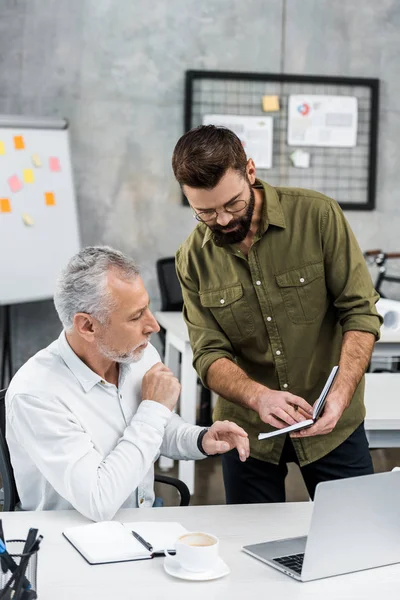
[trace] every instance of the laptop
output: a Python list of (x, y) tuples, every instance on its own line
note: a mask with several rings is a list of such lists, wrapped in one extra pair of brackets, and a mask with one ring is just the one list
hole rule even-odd
[(400, 562), (400, 471), (396, 471), (319, 483), (316, 491), (310, 528), (307, 536), (260, 543), (243, 547), (245, 552), (299, 581), (308, 581), (392, 564)]

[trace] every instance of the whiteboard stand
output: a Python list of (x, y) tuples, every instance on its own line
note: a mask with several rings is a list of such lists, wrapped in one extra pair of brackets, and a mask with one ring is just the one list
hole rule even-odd
[[(13, 374), (12, 371), (12, 366), (11, 323), (11, 316), (10, 318), (11, 309), (11, 305), (3, 305), (3, 333), (2, 356), (2, 360), (0, 378), (0, 389), (4, 389), (10, 382)], [(7, 366), (8, 368), (8, 378), (6, 378)]]
[(0, 115), (0, 317), (2, 321), (3, 339), (0, 335), (0, 353), (3, 349), (0, 367), (0, 389), (8, 385), (13, 374), (11, 325), (12, 306), (16, 304), (46, 300), (53, 298), (57, 278), (61, 270), (80, 249), (79, 227), (69, 140), (68, 122), (64, 119), (6, 115)]

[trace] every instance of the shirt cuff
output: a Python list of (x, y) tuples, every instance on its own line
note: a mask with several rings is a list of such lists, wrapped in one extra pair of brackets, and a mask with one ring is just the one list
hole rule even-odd
[(232, 354), (222, 351), (216, 351), (205, 354), (198, 359), (194, 365), (195, 368), (204, 386), (207, 387), (206, 379), (208, 370), (213, 363), (218, 359), (225, 358), (234, 363), (234, 358)]
[(380, 327), (383, 321), (382, 317), (379, 315), (354, 315), (346, 318), (342, 324), (342, 332), (344, 333), (348, 331), (359, 331), (371, 333), (375, 336), (376, 340), (380, 340)]
[(209, 456), (209, 454), (204, 450), (202, 442), (205, 435), (208, 431), (208, 428), (206, 428), (202, 430), (198, 436), (197, 441), (197, 446), (200, 452), (206, 456)]
[(163, 435), (166, 427), (173, 414), (168, 408), (158, 402), (151, 400), (143, 400), (140, 404), (137, 411), (133, 417), (133, 420), (152, 426), (156, 429)]

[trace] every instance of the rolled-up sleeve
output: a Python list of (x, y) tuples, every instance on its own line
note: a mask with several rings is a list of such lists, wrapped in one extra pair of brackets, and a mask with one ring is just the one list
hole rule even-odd
[(342, 211), (336, 202), (331, 199), (323, 219), (322, 228), (322, 237), (326, 282), (332, 296), (334, 305), (338, 311), (338, 319), (344, 333), (351, 330), (369, 332), (379, 339), (380, 329), (383, 319), (378, 313), (375, 305), (379, 298), (379, 294), (375, 290), (363, 255), (355, 237)]
[(234, 361), (234, 352), (231, 343), (220, 327), (209, 309), (201, 305), (198, 287), (194, 279), (189, 272), (188, 267), (188, 261), (186, 253), (181, 246), (176, 255), (176, 268), (179, 281), (180, 281), (184, 303), (183, 311), (183, 315), (188, 328), (190, 341), (193, 352), (193, 365), (204, 385), (207, 386), (206, 376), (208, 370), (212, 363), (221, 358), (225, 358)]

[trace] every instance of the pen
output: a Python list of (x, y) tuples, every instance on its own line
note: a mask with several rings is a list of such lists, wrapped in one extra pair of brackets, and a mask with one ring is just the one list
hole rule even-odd
[[(0, 518), (0, 539), (5, 545), (5, 540), (3, 528), (2, 524), (2, 520)], [(1, 567), (3, 573), (7, 573), (8, 569), (3, 560), (0, 559)]]
[[(13, 574), (18, 568), (18, 566), (14, 560), (9, 554), (6, 549), (4, 542), (0, 540), (0, 554), (1, 558), (7, 566), (7, 567)], [(31, 585), (28, 579), (24, 575), (22, 582), (23, 587), (26, 589), (30, 589)]]
[(132, 534), (149, 552), (153, 552), (153, 547), (150, 543), (146, 541), (136, 532), (132, 530)]
[(14, 586), (14, 591), (13, 600), (21, 600), (22, 591), (23, 585), (23, 579), (25, 575), (28, 565), (30, 559), (34, 548), (36, 546), (37, 540), (38, 529), (34, 528), (30, 528), (24, 545), (23, 551), (23, 555), (20, 560), (19, 569), (19, 575), (16, 579)]

